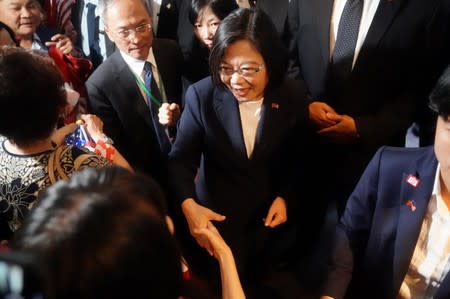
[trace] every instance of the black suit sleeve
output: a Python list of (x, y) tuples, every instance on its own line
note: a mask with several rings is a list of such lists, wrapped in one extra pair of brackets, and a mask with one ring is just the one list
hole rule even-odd
[(186, 96), (187, 101), (179, 123), (177, 138), (169, 155), (169, 173), (171, 189), (174, 191), (174, 198), (177, 204), (181, 204), (186, 198), (196, 198), (195, 186), (194, 181), (196, 173), (200, 163), (200, 158), (202, 153), (204, 134), (204, 129), (201, 117), (201, 113), (199, 96), (195, 89), (192, 85), (187, 91)]
[(88, 103), (90, 111), (99, 117), (103, 121), (104, 127), (104, 131), (106, 135), (113, 139), (116, 148), (120, 149), (121, 153), (124, 157), (128, 157), (131, 155), (127, 151), (126, 141), (124, 137), (126, 136), (120, 120), (114, 108), (104, 90), (91, 80), (88, 80), (85, 85), (87, 90), (88, 98)]

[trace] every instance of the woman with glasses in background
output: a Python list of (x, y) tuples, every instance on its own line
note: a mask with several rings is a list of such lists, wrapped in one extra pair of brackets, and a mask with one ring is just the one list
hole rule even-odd
[[(198, 250), (201, 246), (211, 253), (211, 248), (207, 241), (196, 232), (213, 222), (235, 254), (237, 266), (244, 284), (251, 295), (251, 285), (257, 285), (259, 290), (265, 290), (261, 282), (268, 274), (281, 267), (292, 242), (290, 225), (284, 223), (288, 220), (288, 211), (293, 208), (293, 182), (296, 177), (296, 143), (305, 120), (305, 90), (302, 83), (285, 78), (287, 63), (286, 51), (273, 25), (267, 15), (260, 11), (248, 9), (238, 9), (223, 20), (215, 35), (210, 57), (211, 76), (191, 85), (187, 91), (185, 107), (179, 124), (177, 137), (169, 157), (169, 178), (174, 192), (173, 197), (185, 216), (189, 229), (184, 245), (186, 254), (195, 272), (210, 278), (212, 265)], [(277, 298), (271, 295), (266, 298)]]

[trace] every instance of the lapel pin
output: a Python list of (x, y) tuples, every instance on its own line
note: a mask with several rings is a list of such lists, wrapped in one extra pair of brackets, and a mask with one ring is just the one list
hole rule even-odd
[(272, 102), (271, 104), (271, 108), (274, 109), (279, 109), (279, 104), (277, 103)]
[(420, 181), (416, 176), (412, 175), (408, 175), (407, 179), (406, 180), (407, 183), (415, 188), (417, 188), (420, 183)]
[(416, 206), (414, 200), (407, 200), (405, 204), (407, 206), (411, 209), (410, 210), (414, 212), (416, 210)]
[(171, 3), (168, 3), (166, 6), (167, 9), (171, 9)]

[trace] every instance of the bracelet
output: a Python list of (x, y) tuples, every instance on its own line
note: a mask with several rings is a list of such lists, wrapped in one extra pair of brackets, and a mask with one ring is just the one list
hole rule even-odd
[(114, 147), (112, 145), (101, 140), (99, 140), (96, 144), (94, 150), (96, 154), (100, 155), (105, 158), (112, 162), (113, 162), (116, 151)]

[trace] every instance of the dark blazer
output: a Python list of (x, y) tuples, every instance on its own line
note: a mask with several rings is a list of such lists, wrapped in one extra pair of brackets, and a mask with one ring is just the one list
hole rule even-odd
[[(142, 171), (153, 176), (165, 186), (166, 174), (166, 153), (162, 153), (157, 142), (152, 137), (153, 124), (150, 112), (135, 81), (133, 74), (118, 51), (111, 55), (91, 76), (86, 83), (88, 95), (88, 101), (91, 111), (103, 120), (105, 133), (114, 140), (115, 145), (128, 161), (134, 169)], [(161, 39), (153, 39), (153, 51), (169, 102), (174, 102), (178, 103), (181, 97), (181, 86), (180, 77), (181, 55), (174, 41)]]
[[(279, 88), (266, 90), (263, 103), (261, 117), (252, 158), (248, 159), (243, 137), (239, 109), (237, 101), (229, 90), (216, 88), (213, 84), (211, 78), (207, 77), (189, 87), (186, 94), (186, 104), (179, 124), (177, 137), (169, 156), (170, 183), (174, 199), (180, 204), (185, 198), (194, 198), (198, 203), (226, 216), (226, 221), (217, 224), (222, 235), (233, 250), (240, 270), (245, 269), (245, 264), (251, 257), (258, 260), (263, 249), (271, 246), (266, 243), (271, 233), (269, 229), (264, 228), (263, 221), (273, 200), (278, 196), (285, 198), (290, 209), (294, 201), (292, 182), (296, 171), (301, 171), (295, 168), (295, 146), (297, 130), (302, 126), (305, 119), (305, 104), (302, 100), (306, 94), (302, 83), (287, 79)], [(198, 167), (200, 167), (196, 184), (194, 182)]]
[(177, 35), (178, 19), (178, 12), (181, 0), (162, 0), (161, 6), (160, 8), (158, 21), (157, 28), (157, 38), (166, 38), (176, 40)]
[[(353, 260), (354, 266), (353, 282), (352, 287), (353, 292), (351, 298), (380, 298), (387, 299), (396, 297), (410, 263), (432, 192), (436, 173), (437, 161), (432, 147), (412, 149), (384, 147), (379, 150), (370, 162), (356, 188), (349, 199), (348, 204), (337, 230), (337, 241), (334, 253), (334, 271), (330, 272), (327, 287), (324, 294), (336, 296), (341, 299), (348, 282), (352, 277), (350, 261)], [(434, 298), (439, 299), (450, 298), (450, 275), (447, 275)], [(419, 185), (415, 187), (406, 181), (410, 174), (419, 180)], [(409, 200), (413, 200), (416, 208), (414, 211), (405, 203)]]
[(329, 48), (330, 22), (334, 0), (291, 0), (289, 12), (289, 26), (292, 33), (291, 52), (297, 60), (296, 77), (305, 80), (311, 100), (325, 101), (339, 113), (353, 117), (360, 137), (356, 143), (343, 145), (316, 140), (317, 143), (313, 150), (327, 168), (336, 172), (329, 176), (334, 177), (340, 182), (344, 180), (348, 187), (342, 188), (342, 184), (337, 184), (338, 189), (347, 190), (346, 198), (356, 183), (364, 168), (379, 146), (386, 145), (403, 146), (407, 128), (414, 120), (419, 121), (427, 112), (427, 97), (434, 83), (449, 61), (449, 24), (450, 6), (448, 0), (381, 0), (351, 74), (345, 82), (330, 82), (329, 73), (330, 59)]
[(263, 10), (269, 16), (276, 28), (282, 38), (285, 36), (287, 28), (286, 29), (288, 17), (289, 0), (280, 0), (276, 1), (270, 0), (256, 0), (256, 8)]

